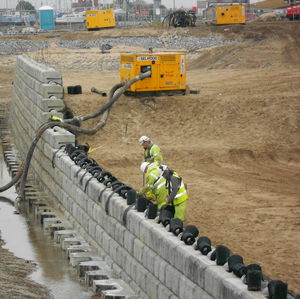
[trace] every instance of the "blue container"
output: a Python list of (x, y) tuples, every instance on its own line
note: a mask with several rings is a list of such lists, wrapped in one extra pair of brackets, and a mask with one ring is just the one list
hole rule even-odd
[(40, 8), (39, 9), (39, 15), (40, 29), (47, 30), (52, 30), (55, 28), (54, 15), (54, 11), (52, 7), (48, 6), (44, 6)]

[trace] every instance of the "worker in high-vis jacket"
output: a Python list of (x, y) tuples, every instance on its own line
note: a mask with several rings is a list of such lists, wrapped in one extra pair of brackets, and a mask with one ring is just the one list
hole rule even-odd
[(160, 149), (156, 144), (152, 143), (152, 142), (149, 137), (145, 136), (141, 136), (139, 139), (139, 143), (143, 146), (144, 150), (144, 161), (150, 163), (156, 162), (158, 164), (156, 165), (160, 165), (162, 163), (163, 159), (163, 157), (160, 151)]
[(165, 202), (170, 205), (174, 205), (175, 211), (174, 218), (177, 218), (183, 221), (185, 220), (185, 213), (188, 196), (185, 184), (183, 182), (182, 178), (178, 175), (176, 171), (170, 169), (165, 165), (160, 165), (159, 168), (160, 168), (162, 172), (162, 176), (164, 177), (166, 181), (165, 185), (168, 192), (168, 194), (165, 199)]
[(160, 174), (162, 174), (162, 170), (158, 167), (157, 163), (155, 163), (143, 162), (140, 167), (141, 171), (145, 174), (145, 184), (137, 193), (138, 195), (142, 195), (146, 197), (147, 199), (156, 204), (157, 204), (158, 210), (164, 205), (165, 205), (165, 200), (168, 195), (168, 190), (166, 187), (166, 182), (165, 178)]

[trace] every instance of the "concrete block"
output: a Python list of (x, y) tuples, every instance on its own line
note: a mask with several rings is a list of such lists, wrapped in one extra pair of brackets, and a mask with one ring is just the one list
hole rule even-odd
[(126, 230), (125, 229), (124, 236), (124, 248), (132, 255), (133, 255), (134, 241), (136, 238), (130, 231)]
[(185, 267), (186, 259), (188, 259), (190, 255), (190, 254), (186, 249), (187, 245), (180, 241), (179, 245), (176, 241), (178, 245), (174, 247), (173, 254), (173, 255), (171, 258), (170, 262), (172, 266), (175, 266), (175, 268), (182, 272), (186, 271), (185, 270)]
[(71, 133), (64, 129), (59, 127), (54, 127), (54, 128), (46, 130), (43, 136), (45, 136), (43, 138), (52, 148), (57, 149), (66, 144), (75, 144), (75, 136)]
[(54, 218), (56, 217), (56, 213), (51, 211), (45, 211), (47, 212), (43, 212), (39, 213), (38, 217), (41, 224), (42, 225), (43, 225), (45, 217), (46, 218)]
[(92, 252), (91, 251), (91, 249), (89, 245), (87, 244), (82, 244), (78, 245), (72, 245), (66, 248), (66, 254), (68, 259), (70, 258), (70, 254), (73, 253)]
[(107, 267), (107, 264), (103, 261), (86, 261), (84, 262), (80, 262), (77, 266), (77, 273), (79, 276), (80, 277), (85, 277), (85, 274), (87, 271), (100, 270), (103, 268)]
[(232, 273), (228, 273), (224, 268), (224, 267), (213, 265), (215, 266), (209, 266), (205, 269), (204, 276), (205, 274), (204, 290), (210, 295), (215, 298), (222, 298), (224, 291), (223, 284), (223, 280), (228, 278), (232, 278), (234, 277)]
[(262, 292), (258, 292), (248, 291), (247, 289), (247, 285), (242, 282), (242, 280), (236, 277), (231, 277), (233, 278), (227, 278), (222, 281), (222, 295), (221, 299), (239, 298), (244, 299), (264, 299), (266, 298)]
[(94, 280), (93, 283), (93, 290), (96, 294), (101, 295), (101, 298), (111, 298), (138, 299), (137, 295), (136, 295), (128, 285), (123, 282), (125, 281), (118, 279), (109, 279), (107, 280)]
[(154, 260), (154, 276), (158, 278), (161, 283), (164, 283), (166, 279), (166, 269), (168, 265), (168, 263), (159, 256), (157, 255)]
[(77, 233), (75, 232), (77, 231), (71, 230), (59, 230), (54, 232), (54, 241), (57, 243), (61, 243), (62, 239), (69, 237), (75, 237)]
[(52, 238), (54, 238), (54, 232), (57, 231), (61, 230), (65, 230), (67, 229), (67, 225), (63, 223), (58, 223), (54, 224), (50, 224), (47, 228), (47, 229), (49, 232)]
[[(172, 298), (170, 297), (174, 295), (168, 288), (167, 288), (162, 284), (159, 284), (158, 287), (157, 295), (157, 299), (161, 299)], [(185, 299), (190, 299), (188, 298), (187, 298)]]
[(157, 298), (158, 291), (158, 287), (160, 283), (152, 274), (148, 273), (146, 276), (146, 282), (145, 289), (143, 291), (146, 293), (149, 298)]
[[(96, 254), (91, 252), (73, 252), (69, 254), (69, 263), (74, 267), (76, 267), (80, 262), (89, 261), (103, 261), (103, 258)], [(73, 245), (77, 245), (79, 244), (75, 244)]]
[(44, 230), (48, 230), (49, 226), (53, 224), (60, 224), (61, 226), (62, 220), (57, 217), (53, 217), (55, 218), (46, 218), (44, 219), (43, 228)]
[(193, 250), (191, 246), (186, 246), (189, 248), (185, 248), (183, 249), (188, 251), (191, 250), (191, 252), (185, 260), (185, 263), (184, 274), (195, 283), (202, 288), (204, 288), (205, 276), (205, 269), (209, 266), (214, 266), (215, 262), (210, 260), (208, 257), (203, 255), (198, 251)]
[(46, 98), (43, 98), (40, 103), (40, 109), (46, 112), (50, 112), (52, 110), (60, 111), (64, 109), (65, 107), (64, 101), (59, 98), (51, 97), (50, 99)]
[(140, 237), (140, 225), (142, 221), (145, 221), (145, 217), (139, 213), (136, 212), (138, 211), (131, 209), (133, 210), (129, 210), (127, 214), (127, 218), (126, 225), (127, 229), (137, 237)]
[[(181, 277), (183, 276), (182, 273), (177, 270), (173, 267), (169, 265), (167, 265), (167, 267), (165, 269), (165, 278), (164, 285), (170, 289), (175, 295), (179, 296), (179, 289), (183, 287), (180, 283)], [(185, 298), (189, 298), (191, 297), (187, 297)]]
[[(62, 113), (55, 110), (50, 111), (52, 112), (45, 112), (37, 113), (36, 116), (37, 119), (40, 124), (42, 124), (48, 122), (51, 116), (55, 116), (59, 118), (63, 118), (63, 114)], [(40, 111), (42, 111), (41, 109)]]
[(92, 179), (89, 183), (87, 187), (86, 188), (86, 192), (89, 197), (90, 198), (96, 203), (98, 203), (98, 199), (101, 192), (104, 188), (105, 186), (96, 179)]
[(66, 237), (68, 238), (63, 238), (61, 242), (61, 248), (64, 250), (66, 250), (67, 247), (74, 245), (80, 245), (85, 242), (82, 238), (74, 237)]
[(124, 246), (124, 242), (125, 236), (126, 228), (118, 223), (115, 227), (115, 231), (114, 232), (113, 237), (118, 243), (119, 244), (123, 247)]
[(199, 287), (196, 285), (186, 277), (182, 275), (180, 279), (180, 284), (179, 293), (177, 294), (179, 297), (180, 298), (196, 298), (211, 299), (215, 297), (212, 297)]
[(61, 74), (53, 69), (44, 65), (38, 63), (26, 55), (19, 55), (17, 58), (17, 66), (19, 66), (28, 74), (35, 78), (39, 81), (43, 83), (48, 83), (52, 81), (62, 85), (62, 81)]
[[(134, 239), (133, 250), (133, 257), (140, 263), (142, 263), (143, 254), (144, 250), (144, 246), (145, 247), (143, 243), (136, 238)], [(147, 248), (146, 249), (147, 251)]]
[(111, 278), (113, 278), (114, 274), (112, 270), (108, 266), (107, 269), (96, 270), (92, 271), (86, 271), (85, 274), (85, 285), (89, 287), (92, 287), (94, 279), (95, 280), (103, 280)]

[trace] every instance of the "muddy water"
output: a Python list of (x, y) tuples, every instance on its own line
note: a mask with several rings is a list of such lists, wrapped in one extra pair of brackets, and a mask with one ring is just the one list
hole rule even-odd
[[(35, 218), (33, 214), (28, 211), (24, 208), (22, 214), (15, 214), (15, 209), (13, 204), (16, 197), (16, 190), (12, 188), (0, 194), (0, 229), (2, 237), (6, 244), (2, 246), (15, 254), (18, 257), (28, 260), (32, 260), (38, 265), (37, 270), (30, 275), (31, 279), (44, 285), (49, 289), (55, 298), (59, 299), (90, 298), (93, 292), (88, 291), (84, 286), (80, 285), (74, 269), (69, 265), (65, 254), (58, 245), (57, 246), (48, 235), (43, 232), (41, 226)], [(0, 147), (0, 185), (2, 186), (9, 182), (10, 178), (5, 165), (2, 152)]]

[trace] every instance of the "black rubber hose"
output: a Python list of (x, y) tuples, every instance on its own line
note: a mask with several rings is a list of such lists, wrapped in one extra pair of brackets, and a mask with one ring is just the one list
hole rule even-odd
[(13, 177), (11, 181), (2, 187), (0, 187), (0, 193), (5, 191), (7, 190), (17, 183), (21, 177), (23, 173), (23, 164), (21, 164), (18, 171), (14, 177)]
[[(94, 118), (104, 113), (103, 111), (104, 105), (102, 108), (95, 112), (91, 114), (84, 116), (79, 117), (79, 120), (84, 121), (89, 119)], [(109, 99), (106, 105), (108, 105), (109, 104), (111, 99), (112, 99), (114, 95), (117, 90), (125, 85), (125, 82), (122, 82), (117, 84), (110, 90), (108, 98)], [(108, 111), (108, 109), (104, 111)]]

